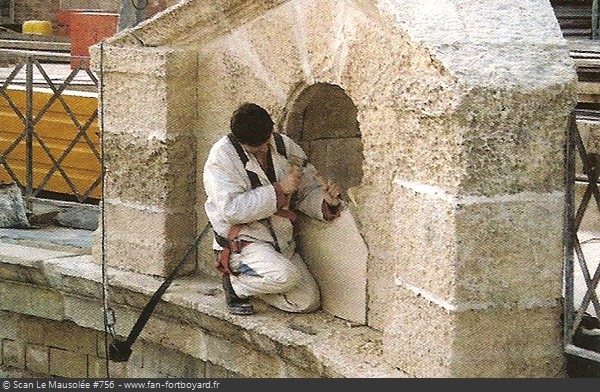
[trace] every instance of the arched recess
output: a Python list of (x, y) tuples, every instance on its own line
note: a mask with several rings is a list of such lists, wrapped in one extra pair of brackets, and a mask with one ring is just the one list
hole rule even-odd
[[(363, 149), (356, 107), (352, 100), (341, 87), (331, 84), (319, 83), (307, 87), (289, 101), (280, 131), (291, 137), (303, 147), (311, 162), (323, 177), (332, 179), (345, 190), (360, 185), (362, 179)], [(323, 222), (300, 216), (297, 222), (297, 241), (298, 249), (319, 284), (323, 309), (332, 314), (350, 321), (363, 324), (367, 324), (367, 271), (368, 249), (362, 237), (356, 221), (350, 210), (351, 204), (347, 199), (339, 218), (331, 222)]]
[(333, 179), (345, 190), (360, 184), (362, 177), (363, 149), (359, 125), (357, 119), (357, 109), (352, 100), (341, 87), (331, 84), (319, 83), (310, 86), (303, 90), (294, 101), (287, 118), (284, 131), (303, 147), (311, 162), (324, 177)]

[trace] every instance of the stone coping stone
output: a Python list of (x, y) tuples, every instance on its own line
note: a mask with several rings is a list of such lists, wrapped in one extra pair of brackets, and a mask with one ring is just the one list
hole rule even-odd
[(36, 249), (63, 250), (68, 250), (77, 253), (91, 253), (91, 249), (93, 240), (93, 231), (80, 229), (52, 226), (38, 228), (34, 227), (25, 229), (7, 228), (0, 228), (0, 241), (10, 243), (21, 244)]
[[(384, 361), (381, 332), (363, 325), (354, 325), (321, 311), (308, 314), (293, 314), (280, 311), (259, 300), (255, 300), (256, 314), (249, 316), (236, 316), (228, 313), (220, 283), (212, 277), (191, 275), (176, 278), (163, 295), (162, 301), (151, 316), (169, 320), (176, 320), (199, 328), (214, 336), (240, 343), (270, 355), (282, 358), (323, 377), (346, 378), (405, 378), (409, 376)], [(54, 290), (65, 296), (76, 297), (82, 300), (97, 301), (99, 312), (102, 308), (102, 266), (92, 262), (92, 255), (83, 255), (73, 251), (40, 249), (13, 243), (0, 242), (0, 282), (35, 284), (40, 288)], [(109, 301), (114, 308), (126, 307), (139, 314), (150, 298), (162, 283), (162, 278), (106, 267), (105, 272), (109, 286)], [(82, 315), (81, 319), (96, 317), (96, 315)], [(104, 326), (94, 326), (100, 330)]]

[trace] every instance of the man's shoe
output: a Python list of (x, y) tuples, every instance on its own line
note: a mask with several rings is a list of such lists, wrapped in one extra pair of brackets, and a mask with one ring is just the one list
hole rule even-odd
[(237, 296), (232, 287), (229, 275), (225, 274), (223, 276), (223, 288), (225, 293), (227, 305), (230, 313), (237, 315), (250, 315), (254, 313), (254, 309), (248, 298), (244, 299)]

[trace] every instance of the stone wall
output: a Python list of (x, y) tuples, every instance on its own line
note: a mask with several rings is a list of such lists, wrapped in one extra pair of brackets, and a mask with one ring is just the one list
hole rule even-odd
[(96, 330), (82, 327), (70, 321), (56, 321), (9, 312), (0, 311), (0, 368), (27, 377), (99, 378), (227, 378), (240, 376), (220, 366), (194, 358), (188, 354), (141, 340), (137, 344), (128, 362), (106, 361), (105, 334)]
[(118, 13), (119, 9), (120, 0), (61, 0), (57, 2), (60, 4), (60, 9), (95, 9), (102, 10), (105, 12)]
[(50, 0), (33, 0), (21, 1), (17, 0), (15, 3), (15, 24), (21, 24), (28, 20), (46, 20), (52, 22), (53, 26), (56, 26), (57, 22), (57, 13), (59, 9), (59, 2)]
[[(353, 208), (344, 230), (357, 229), (368, 250), (364, 262), (365, 280), (366, 293), (364, 306), (366, 325), (384, 334), (383, 354), (389, 364), (416, 377), (559, 377), (564, 375), (561, 317), (562, 271), (563, 153), (567, 120), (576, 101), (576, 73), (550, 3), (535, 1), (365, 1), (302, 0), (250, 2), (186, 0), (152, 21), (108, 40), (105, 61), (108, 94), (104, 103), (109, 164), (107, 205), (115, 248), (125, 256), (112, 256), (116, 266), (144, 273), (165, 271), (172, 260), (162, 249), (179, 241), (186, 231), (166, 230), (171, 205), (194, 206), (197, 213), (196, 233), (203, 227), (202, 166), (211, 144), (228, 132), (230, 114), (242, 102), (253, 101), (269, 109), (280, 131), (294, 134), (285, 123), (296, 99), (317, 84), (336, 86), (354, 104), (363, 153), (355, 152), (352, 159), (362, 160), (360, 184), (352, 187)], [(145, 222), (149, 210), (161, 215), (150, 248), (138, 229), (118, 222)], [(193, 155), (192, 168), (170, 159), (170, 149), (147, 148), (155, 141), (181, 141), (185, 148), (175, 148), (172, 156)], [(212, 259), (207, 249), (200, 253), (204, 275), (211, 276)], [(164, 104), (140, 106), (137, 94), (147, 95), (158, 86), (153, 102)], [(340, 250), (352, 268), (354, 255), (334, 239), (328, 244)], [(152, 77), (139, 76), (138, 61)], [(149, 163), (140, 177), (141, 169), (131, 162)], [(152, 184), (151, 193), (136, 183)], [(170, 74), (185, 76), (188, 84)], [(154, 114), (148, 107), (161, 108)], [(490, 347), (482, 356), (481, 347)]]
[[(132, 347), (132, 354), (127, 362), (108, 362), (110, 377), (249, 377), (260, 378), (297, 377), (326, 378), (407, 377), (402, 373), (382, 360), (381, 333), (364, 326), (350, 325), (322, 311), (304, 315), (283, 314), (258, 301), (254, 304), (259, 313), (256, 317), (233, 316), (228, 313), (220, 283), (199, 276), (177, 278), (165, 293)], [(0, 367), (29, 374), (68, 377), (105, 377), (107, 368), (105, 344), (113, 339), (104, 332), (102, 271), (90, 255), (69, 248), (51, 249), (16, 244), (1, 240), (0, 248)], [(120, 340), (125, 340), (146, 305), (163, 280), (144, 274), (134, 273), (106, 266), (107, 304), (115, 313), (114, 330)]]

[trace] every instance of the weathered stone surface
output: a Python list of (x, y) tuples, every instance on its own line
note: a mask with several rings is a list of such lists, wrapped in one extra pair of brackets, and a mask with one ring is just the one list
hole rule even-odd
[(50, 358), (50, 369), (49, 371), (50, 375), (69, 378), (85, 378), (88, 376), (87, 369), (87, 358), (85, 354), (76, 353), (56, 348), (50, 348), (49, 356)]
[[(390, 315), (390, 322), (384, 334), (384, 354), (402, 370), (415, 377), (564, 377), (565, 373), (563, 348), (560, 336), (562, 332), (560, 325), (562, 308), (558, 306), (529, 309), (502, 308), (461, 311), (446, 309), (422, 296), (400, 288), (396, 291), (398, 301)], [(424, 355), (428, 361), (420, 360)]]
[(97, 351), (97, 331), (84, 329), (73, 323), (36, 318), (28, 317), (30, 318), (22, 318), (20, 327), (22, 332), (22, 339), (29, 343), (40, 346), (48, 346), (85, 354), (96, 355)]
[[(202, 210), (202, 198), (194, 199), (190, 195), (202, 194), (200, 167), (211, 144), (227, 132), (229, 115), (240, 102), (255, 101), (269, 110), (279, 128), (285, 121), (286, 111), (309, 85), (321, 83), (339, 86), (355, 105), (363, 153), (347, 154), (353, 161), (363, 157), (361, 184), (352, 190), (358, 227), (367, 247), (368, 322), (386, 335), (387, 359), (417, 374), (445, 376), (552, 376), (561, 375), (559, 321), (553, 317), (561, 283), (560, 210), (563, 175), (563, 150), (566, 121), (576, 101), (576, 73), (549, 2), (521, 1), (355, 1), (307, 0), (258, 2), (186, 0), (151, 22), (108, 40), (106, 123), (108, 167), (107, 190), (113, 201), (156, 207), (161, 211), (153, 227), (161, 228), (152, 245), (142, 235), (128, 241), (125, 229), (108, 238), (123, 258), (139, 258), (132, 263), (140, 272), (146, 258), (158, 257), (152, 268), (167, 264), (169, 245), (186, 243), (174, 235), (183, 225), (167, 231), (165, 222), (176, 205), (185, 213)], [(226, 330), (231, 339), (208, 360), (242, 375), (250, 370), (216, 356), (248, 351), (235, 328)], [(335, 366), (311, 367), (318, 355), (307, 355), (308, 371), (328, 376), (353, 373), (345, 367), (344, 352)], [(519, 322), (538, 329), (525, 329), (529, 339), (513, 326), (495, 328), (502, 318), (514, 315)], [(427, 294), (434, 302), (408, 304), (411, 294), (394, 295), (402, 290)], [(494, 354), (480, 355), (482, 341), (492, 332)], [(127, 222), (147, 216), (132, 207)], [(432, 312), (439, 319), (431, 329), (423, 322)], [(218, 320), (199, 317), (199, 321), (216, 328)], [(266, 353), (264, 360), (275, 365), (277, 354)], [(455, 310), (474, 308), (477, 318)], [(126, 66), (117, 64), (122, 47)], [(146, 60), (139, 73), (135, 68), (137, 60)], [(339, 136), (338, 130), (325, 130), (322, 134)], [(308, 349), (289, 354), (299, 359)], [(141, 171), (145, 184), (134, 183)], [(473, 333), (473, 342), (464, 342), (463, 337)], [(141, 88), (140, 97), (126, 94)], [(318, 103), (308, 108), (320, 113)]]
[[(152, 275), (166, 276), (180, 263), (193, 244), (195, 214), (182, 211), (172, 211), (142, 206), (128, 205), (118, 202), (107, 201), (105, 207), (107, 215), (105, 233), (105, 254), (104, 258), (109, 265), (129, 270)], [(186, 263), (181, 271), (182, 274), (191, 272), (195, 267), (193, 259)], [(102, 255), (99, 251), (95, 259), (101, 264)], [(100, 241), (100, 233), (96, 233), (96, 240)], [(122, 222), (128, 222), (125, 227)], [(163, 241), (156, 241), (161, 237)]]
[[(530, 304), (553, 302), (562, 295), (562, 267), (560, 263), (547, 263), (562, 250), (561, 230), (562, 226), (563, 196), (559, 193), (542, 195), (528, 194), (492, 198), (478, 197), (453, 198), (437, 188), (399, 182), (396, 210), (400, 216), (415, 216), (416, 221), (397, 219), (395, 229), (397, 235), (396, 278), (404, 284), (418, 287), (430, 292), (441, 300), (458, 305), (467, 304), (477, 307), (495, 306), (503, 304), (526, 307)], [(530, 284), (531, 276), (535, 276), (541, 280), (534, 285)]]
[(19, 327), (18, 329), (19, 316), (11, 312), (0, 311), (0, 340), (8, 338), (8, 339), (15, 340), (19, 337)]
[(21, 191), (16, 183), (6, 184), (0, 183), (0, 227), (13, 227), (18, 228), (25, 227), (29, 227), (30, 225), (28, 221)]
[(65, 210), (58, 212), (55, 217), (56, 222), (64, 226), (69, 227), (88, 230), (92, 231), (98, 229), (99, 211), (95, 210), (78, 208), (70, 208)]
[[(231, 316), (226, 309), (222, 292), (207, 296), (197, 289), (200, 284), (208, 288), (218, 286), (217, 281), (207, 281), (199, 278), (186, 277), (176, 280), (166, 293), (139, 337), (129, 364), (111, 363), (111, 376), (180, 377), (191, 374), (198, 364), (209, 361), (232, 374), (252, 377), (404, 377), (401, 373), (381, 360), (381, 333), (367, 327), (352, 327), (324, 312), (302, 315), (292, 315), (279, 312), (261, 302), (255, 303), (258, 313), (251, 318)], [(88, 376), (102, 376), (102, 359), (104, 355), (104, 327), (98, 316), (98, 309), (102, 309), (102, 298), (89, 296), (90, 271), (98, 267), (88, 255), (77, 258), (54, 259), (33, 264), (49, 277), (36, 286), (29, 285), (29, 293), (45, 307), (46, 314), (32, 314), (33, 302), (19, 290), (20, 283), (3, 281), (0, 286), (2, 307), (6, 307), (5, 301), (15, 306), (1, 312), (2, 323), (17, 331), (9, 332), (14, 341), (0, 335), (9, 346), (27, 343), (50, 348), (50, 375), (85, 377), (82, 372), (87, 357)], [(143, 308), (162, 281), (144, 274), (134, 273), (108, 267), (107, 276), (110, 284), (108, 300), (116, 314), (115, 330), (119, 336), (127, 335), (138, 318)], [(7, 296), (2, 288), (22, 298), (20, 303)], [(56, 293), (55, 297), (41, 296), (47, 290)], [(143, 350), (144, 342), (152, 344), (153, 350)], [(173, 355), (161, 359), (161, 354), (165, 349)], [(256, 367), (257, 360), (261, 363), (270, 363), (270, 367)], [(77, 295), (82, 306), (76, 307)], [(172, 360), (168, 366), (162, 362)], [(22, 314), (35, 316), (23, 318)], [(75, 337), (64, 340), (64, 336)], [(254, 359), (244, 362), (243, 358)], [(153, 363), (157, 366), (144, 366)], [(45, 318), (53, 317), (54, 321)]]
[(58, 291), (26, 284), (22, 284), (4, 281), (0, 281), (0, 298), (3, 298), (0, 302), (0, 310), (10, 311), (27, 315), (42, 317), (50, 319), (59, 320), (63, 318), (62, 296)]
[(44, 375), (49, 374), (49, 350), (47, 346), (39, 345), (34, 345), (28, 344), (26, 348), (25, 357), (25, 369), (33, 373)]
[(3, 365), (19, 369), (25, 369), (25, 346), (23, 342), (19, 340), (4, 339), (2, 340), (3, 356)]

